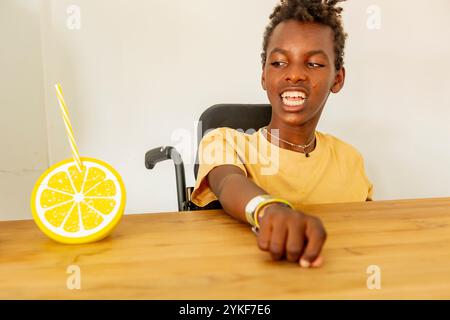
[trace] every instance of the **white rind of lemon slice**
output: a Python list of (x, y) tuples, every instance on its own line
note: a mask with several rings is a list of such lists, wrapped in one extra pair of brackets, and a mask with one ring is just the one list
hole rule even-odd
[(119, 222), (123, 214), (126, 201), (126, 194), (124, 184), (118, 172), (108, 164), (98, 159), (84, 157), (80, 159), (85, 167), (80, 173), (73, 159), (62, 161), (50, 167), (39, 179), (35, 185), (31, 198), (31, 208), (34, 220), (38, 226), (47, 236), (56, 241), (68, 244), (78, 244), (94, 242), (102, 239), (109, 235)]

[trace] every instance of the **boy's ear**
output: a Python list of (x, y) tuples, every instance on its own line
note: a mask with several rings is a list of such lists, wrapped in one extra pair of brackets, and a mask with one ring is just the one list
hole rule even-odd
[(262, 87), (265, 91), (267, 90), (265, 81), (264, 66), (265, 68), (264, 64), (262, 68), (261, 83)]
[(345, 81), (345, 69), (343, 66), (341, 69), (337, 71), (335, 77), (333, 85), (331, 88), (331, 92), (336, 93), (337, 93), (343, 88)]

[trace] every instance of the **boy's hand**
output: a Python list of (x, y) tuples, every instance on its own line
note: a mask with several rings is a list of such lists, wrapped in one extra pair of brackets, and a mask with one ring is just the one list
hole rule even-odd
[(303, 213), (278, 204), (272, 204), (262, 209), (265, 210), (263, 217), (259, 220), (260, 224), (260, 229), (257, 236), (258, 245), (261, 250), (270, 252), (272, 259), (277, 260), (281, 259), (285, 257), (292, 262), (298, 262), (303, 267), (319, 267), (322, 263), (322, 259), (320, 253), (327, 236), (322, 223), (317, 217), (310, 216)]

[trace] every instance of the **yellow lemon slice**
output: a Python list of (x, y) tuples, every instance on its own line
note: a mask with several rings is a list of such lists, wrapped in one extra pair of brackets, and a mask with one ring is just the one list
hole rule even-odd
[(83, 157), (82, 160), (84, 167), (81, 173), (77, 168), (75, 162), (71, 159), (60, 162), (49, 168), (38, 180), (33, 190), (31, 198), (31, 208), (34, 220), (40, 229), (50, 238), (61, 243), (74, 244), (88, 243), (103, 239), (114, 229), (122, 217), (125, 205), (126, 196), (124, 184), (119, 174), (111, 166), (104, 162), (96, 159)]

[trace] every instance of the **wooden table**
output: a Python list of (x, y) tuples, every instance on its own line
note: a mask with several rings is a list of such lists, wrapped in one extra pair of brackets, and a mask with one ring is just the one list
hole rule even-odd
[[(234, 220), (221, 211), (202, 211), (190, 213), (173, 213), (126, 215), (110, 237), (97, 243), (72, 246), (55, 243), (42, 234), (32, 221), (20, 221), (0, 222), (0, 298), (7, 299), (305, 299), (336, 299), (450, 298), (450, 198), (321, 205), (304, 207), (306, 211), (322, 218), (329, 236), (323, 252), (326, 264), (320, 269), (303, 269), (293, 263), (271, 261), (270, 256), (257, 248), (255, 237), (247, 226)], [(71, 274), (66, 273), (70, 264), (80, 267), (81, 289), (68, 290), (66, 283)], [(380, 268), (381, 289), (367, 289), (368, 269), (372, 264)]]

